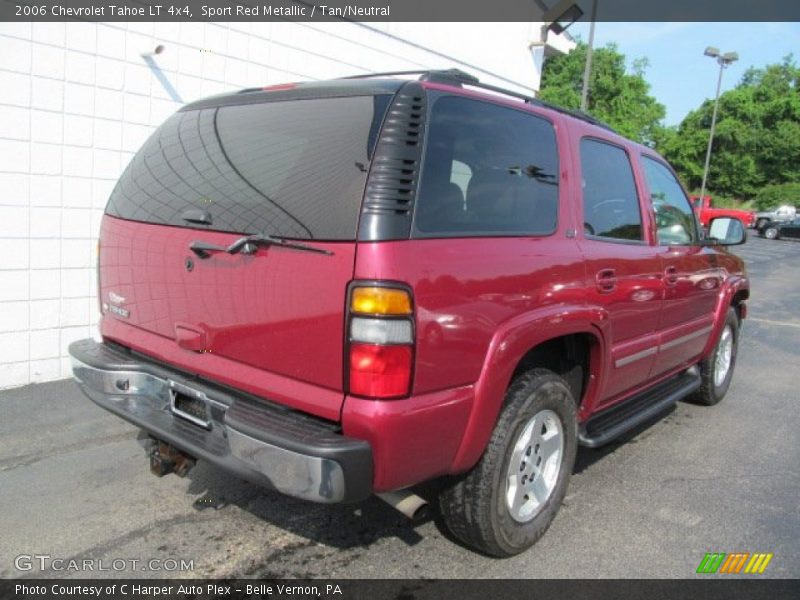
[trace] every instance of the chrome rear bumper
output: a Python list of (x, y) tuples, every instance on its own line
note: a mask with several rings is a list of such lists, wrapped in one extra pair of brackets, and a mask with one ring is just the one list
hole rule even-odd
[[(172, 370), (167, 366), (144, 360), (122, 349), (90, 340), (81, 340), (70, 345), (74, 377), (82, 390), (95, 403), (192, 456), (209, 461), (242, 477), (272, 488), (291, 496), (322, 503), (357, 501), (370, 496), (372, 477), (372, 456), (370, 447), (366, 442), (345, 437), (336, 431), (335, 425), (228, 390)], [(191, 415), (176, 409), (175, 399), (177, 395), (189, 396), (201, 413)]]

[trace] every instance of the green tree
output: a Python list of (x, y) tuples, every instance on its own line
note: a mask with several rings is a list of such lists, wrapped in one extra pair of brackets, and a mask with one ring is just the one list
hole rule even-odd
[[(631, 72), (626, 71), (626, 60), (613, 43), (594, 50), (587, 109), (591, 115), (607, 123), (622, 135), (649, 145), (657, 143), (663, 136), (661, 122), (665, 115), (665, 107), (649, 95), (650, 87), (644, 77), (644, 71), (648, 65), (646, 58), (633, 61)], [(538, 98), (568, 109), (579, 109), (583, 74), (587, 51), (587, 44), (580, 42), (570, 53), (549, 58), (544, 66), (541, 87)]]
[[(721, 95), (707, 186), (712, 193), (748, 200), (753, 199), (764, 186), (785, 183), (800, 182), (800, 70), (789, 55), (780, 63), (759, 69), (751, 68), (746, 72), (737, 86)], [(678, 127), (666, 131), (656, 140), (658, 148), (673, 165), (690, 188), (700, 188), (713, 110), (713, 100), (706, 100), (699, 108), (689, 113)]]
[(800, 208), (800, 183), (792, 182), (780, 184), (767, 185), (758, 192), (753, 200), (754, 207), (759, 210), (768, 210), (783, 205), (792, 205)]

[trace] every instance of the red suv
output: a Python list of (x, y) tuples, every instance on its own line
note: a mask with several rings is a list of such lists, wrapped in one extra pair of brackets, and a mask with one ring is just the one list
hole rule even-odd
[(144, 430), (151, 437), (150, 460), (154, 473), (185, 472), (199, 458), (292, 496), (325, 503), (360, 501), (376, 493), (410, 515), (423, 502), (408, 488), (426, 480), (443, 477), (440, 508), (453, 534), (481, 552), (504, 557), (525, 550), (546, 531), (564, 496), (578, 445), (596, 447), (618, 437), (687, 395), (708, 406), (721, 400), (730, 385), (749, 286), (742, 261), (722, 248), (745, 241), (740, 221), (718, 218), (703, 238), (686, 193), (665, 161), (651, 149), (628, 141), (586, 115), (568, 112), (482, 83), (459, 71), (438, 71), (410, 81), (390, 75), (284, 85), (217, 96), (189, 104), (163, 123), (133, 158), (110, 197), (100, 234), (99, 281), (102, 344), (89, 339), (71, 344), (75, 378), (92, 401)]

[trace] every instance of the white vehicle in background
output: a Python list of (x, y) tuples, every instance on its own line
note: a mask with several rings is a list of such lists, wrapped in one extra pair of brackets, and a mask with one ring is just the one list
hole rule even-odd
[(773, 223), (784, 223), (791, 222), (797, 215), (797, 209), (791, 205), (783, 205), (772, 211), (759, 212), (757, 213), (755, 227), (759, 231), (763, 231), (768, 224)]

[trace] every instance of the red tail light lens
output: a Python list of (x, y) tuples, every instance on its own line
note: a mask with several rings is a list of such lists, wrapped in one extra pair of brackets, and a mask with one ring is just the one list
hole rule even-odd
[(385, 346), (373, 344), (365, 344), (353, 343), (350, 347), (350, 393), (355, 395), (376, 398), (385, 398), (402, 397), (408, 395), (410, 386), (412, 366), (412, 347), (404, 345), (393, 345)]

